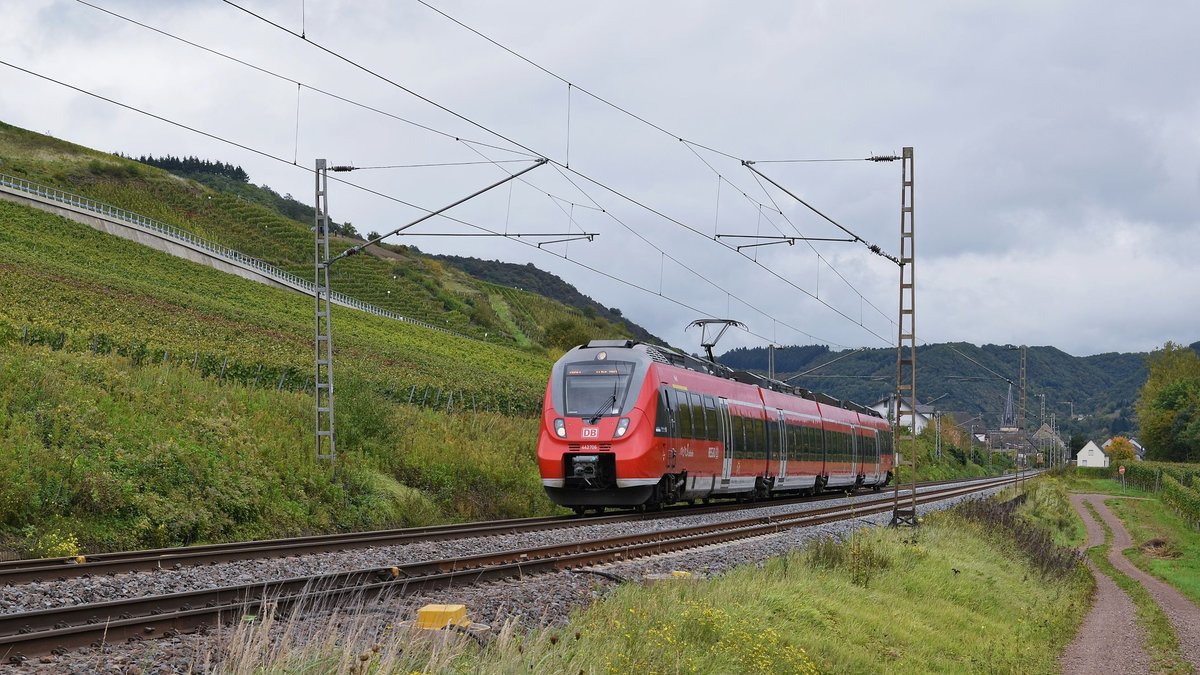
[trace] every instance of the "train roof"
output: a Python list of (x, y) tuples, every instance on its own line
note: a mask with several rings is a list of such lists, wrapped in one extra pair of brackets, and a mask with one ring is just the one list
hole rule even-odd
[(669, 348), (629, 339), (622, 340), (593, 340), (581, 347), (592, 348), (633, 349), (643, 352), (653, 361), (760, 387), (764, 389), (811, 400), (820, 404), (840, 407), (864, 415), (883, 418), (881, 414), (876, 411), (849, 400), (840, 400), (822, 393), (815, 392), (755, 373), (748, 371), (738, 370)]

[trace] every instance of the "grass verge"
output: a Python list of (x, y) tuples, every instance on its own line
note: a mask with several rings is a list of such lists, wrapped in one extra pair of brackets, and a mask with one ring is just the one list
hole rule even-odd
[(1108, 478), (1092, 478), (1082, 477), (1071, 472), (1065, 472), (1060, 479), (1070, 492), (1083, 493), (1091, 493), (1117, 496), (1140, 497), (1156, 499), (1155, 493), (1127, 484), (1123, 490), (1120, 480)]
[(1136, 608), (1138, 624), (1145, 630), (1147, 651), (1152, 660), (1153, 671), (1160, 673), (1193, 673), (1189, 663), (1183, 658), (1177, 637), (1164, 611), (1142, 585), (1117, 569), (1108, 559), (1113, 537), (1111, 529), (1091, 504), (1084, 504), (1105, 531), (1105, 545), (1089, 549), (1087, 554), (1100, 571), (1110, 577), (1132, 600)]
[[(1057, 656), (1074, 635), (1087, 610), (1093, 581), (1076, 556), (1067, 551), (1056, 566), (1037, 563), (1020, 540), (990, 522), (950, 512), (927, 516), (920, 530), (863, 529), (842, 540), (819, 538), (806, 549), (753, 566), (744, 566), (707, 581), (671, 581), (648, 587), (624, 583), (595, 605), (576, 612), (567, 626), (524, 631), (508, 623), (487, 647), (445, 636), (424, 640), (380, 630), (342, 627), (339, 636), (359, 635), (358, 641), (319, 638), (316, 646), (276, 641), (274, 650), (237, 649), (221, 667), (234, 672), (283, 672), (317, 667), (327, 672), (582, 673), (797, 673), (1058, 672)], [(265, 644), (262, 638), (243, 637), (241, 644)]]
[(1200, 534), (1190, 528), (1187, 522), (1159, 500), (1114, 500), (1108, 504), (1122, 521), (1137, 545), (1123, 552), (1137, 567), (1173, 586), (1195, 603), (1200, 604)]

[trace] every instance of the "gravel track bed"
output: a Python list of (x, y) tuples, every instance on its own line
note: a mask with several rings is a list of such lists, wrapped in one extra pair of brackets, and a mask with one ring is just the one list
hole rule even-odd
[[(392, 598), (348, 610), (309, 609), (301, 618), (275, 624), (269, 638), (295, 643), (328, 634), (332, 627), (354, 636), (352, 649), (365, 650), (390, 638), (399, 622), (414, 618), (418, 608), (428, 603), (462, 603), (468, 607), (472, 620), (496, 626), (515, 620), (528, 627), (565, 625), (572, 610), (588, 606), (622, 581), (640, 581), (649, 575), (684, 569), (702, 577), (717, 576), (738, 565), (755, 564), (799, 548), (816, 536), (844, 536), (857, 528), (888, 525), (890, 512), (830, 524), (794, 529), (772, 535), (596, 567), (583, 571), (546, 574)], [(10, 669), (15, 673), (55, 672), (142, 673), (206, 672), (219, 669), (230, 639), (228, 630), (77, 650), (61, 656), (47, 656)], [(974, 495), (949, 499), (920, 507), (924, 510), (949, 508), (962, 501), (995, 494), (999, 487)], [(805, 510), (836, 504), (846, 500), (833, 500), (814, 504), (767, 507), (754, 513)], [(561, 541), (565, 531), (558, 530), (537, 534)], [(710, 522), (730, 514), (686, 517)], [(683, 519), (670, 519), (669, 526), (680, 526)], [(662, 521), (654, 523), (660, 530), (668, 526)], [(445, 553), (448, 541), (438, 547)], [(624, 524), (600, 527), (628, 527)]]
[[(609, 524), (586, 525), (570, 523), (562, 528), (524, 533), (348, 550), (282, 558), (238, 561), (206, 565), (39, 582), (0, 587), (0, 614), (5, 614), (254, 583), (262, 581), (402, 564), (618, 536), (639, 534), (754, 517), (781, 515), (846, 504), (848, 499), (839, 499), (763, 507), (739, 511)], [(875, 500), (892, 498), (888, 492), (860, 494), (852, 498), (854, 503), (865, 505)]]

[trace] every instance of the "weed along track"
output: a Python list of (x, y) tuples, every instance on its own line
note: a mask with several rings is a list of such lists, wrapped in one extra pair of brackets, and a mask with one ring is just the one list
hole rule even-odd
[[(890, 511), (893, 505), (890, 496), (874, 495), (823, 507), (813, 504), (798, 510), (776, 505), (754, 507), (752, 516), (712, 519), (712, 509), (701, 514), (691, 511), (633, 522), (641, 514), (578, 520), (532, 519), (522, 525), (508, 521), (493, 526), (507, 529), (510, 536), (492, 536), (491, 551), (444, 554), (454, 547), (452, 539), (433, 543), (424, 551), (442, 552), (443, 556), (353, 568), (356, 557), (323, 566), (326, 572), (270, 580), (247, 570), (245, 583), (166, 593), (141, 592), (141, 596), (98, 602), (85, 602), (0, 616), (0, 655), (17, 664), (34, 657), (102, 643), (114, 644), (210, 629), (242, 617), (296, 606), (333, 607), (379, 596), (401, 596), (433, 589), (568, 570), (742, 540)], [(917, 504), (928, 504), (991, 490), (1013, 481), (1010, 477), (930, 487), (918, 491)], [(48, 584), (60, 594), (73, 598), (79, 591), (66, 588), (78, 579)], [(570, 528), (591, 537), (565, 542), (566, 532), (543, 532), (549, 528)], [(19, 595), (24, 587), (11, 585), (4, 588), (6, 602)], [(426, 528), (428, 536), (441, 537), (454, 529)], [(595, 537), (595, 530), (603, 528), (609, 532)], [(352, 570), (329, 573), (330, 567)], [(477, 533), (484, 525), (473, 524)]]

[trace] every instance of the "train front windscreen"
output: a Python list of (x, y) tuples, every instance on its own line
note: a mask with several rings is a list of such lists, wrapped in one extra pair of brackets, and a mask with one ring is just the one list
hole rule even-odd
[(619, 415), (626, 410), (626, 403), (630, 395), (634, 363), (617, 361), (597, 361), (568, 364), (564, 370), (564, 392), (565, 416), (585, 418), (593, 423), (601, 417)]

